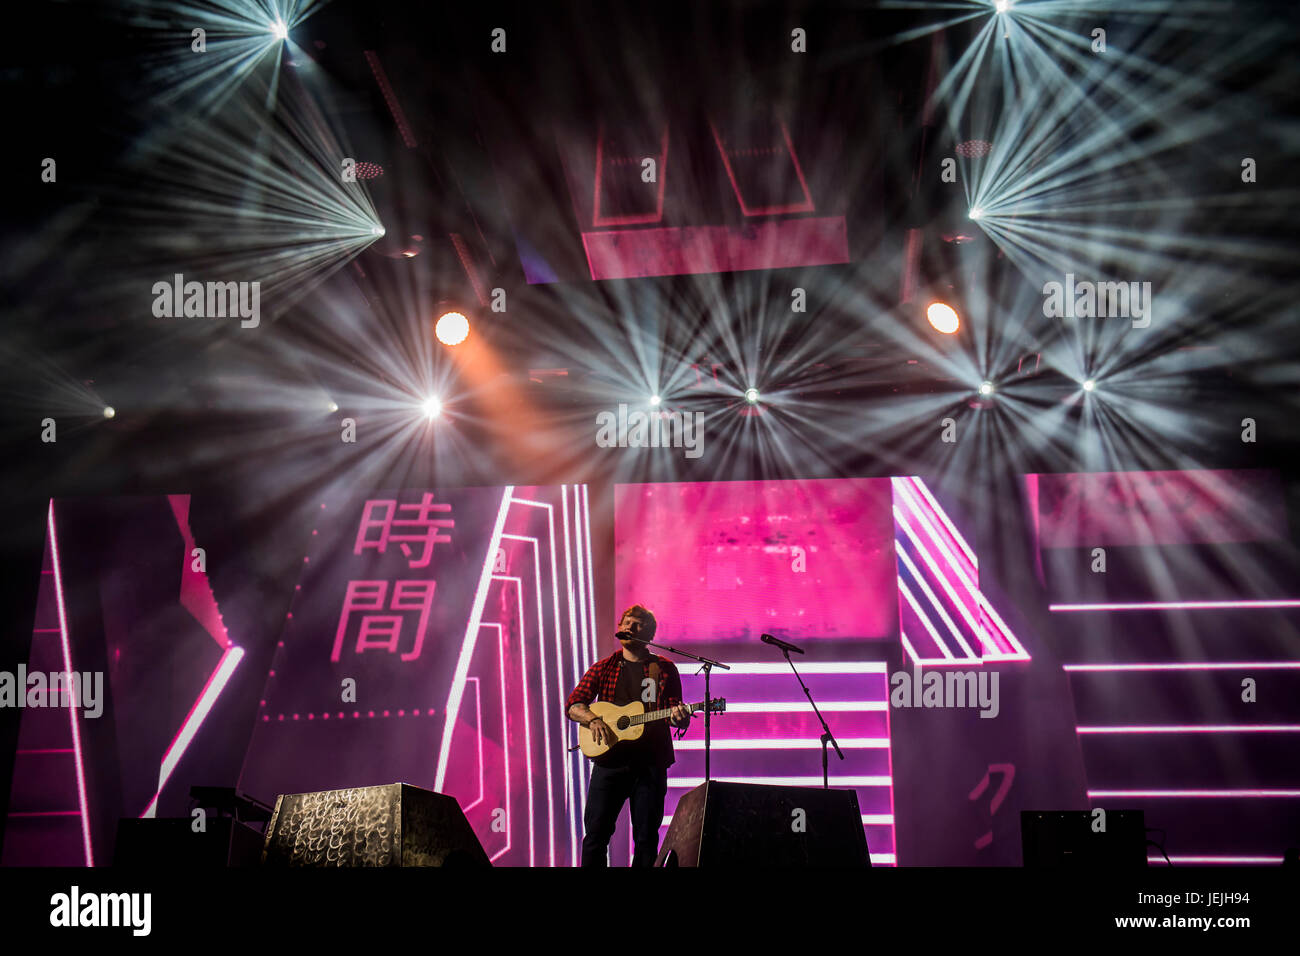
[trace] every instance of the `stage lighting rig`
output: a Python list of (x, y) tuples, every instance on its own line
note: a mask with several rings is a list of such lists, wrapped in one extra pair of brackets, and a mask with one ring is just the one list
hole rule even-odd
[(464, 314), (458, 311), (446, 311), (441, 314), (435, 325), (435, 333), (439, 341), (448, 346), (456, 346), (463, 342), (468, 336), (470, 328), (468, 319)]
[(957, 312), (949, 305), (940, 301), (934, 301), (929, 304), (926, 311), (926, 317), (932, 327), (943, 334), (953, 334), (957, 332), (960, 326), (960, 320)]

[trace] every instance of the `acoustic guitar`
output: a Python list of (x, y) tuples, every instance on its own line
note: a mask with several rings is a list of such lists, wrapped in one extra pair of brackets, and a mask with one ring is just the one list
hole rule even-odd
[[(646, 712), (644, 702), (637, 701), (620, 706), (607, 701), (597, 701), (588, 706), (591, 712), (602, 719), (618, 738), (615, 744), (597, 743), (590, 729), (584, 725), (578, 727), (579, 747), (584, 755), (589, 758), (598, 757), (608, 752), (620, 743), (641, 738), (646, 724), (669, 718), (673, 708), (668, 708)], [(707, 709), (713, 713), (725, 713), (726, 699), (716, 698), (707, 702)], [(686, 705), (693, 712), (705, 710), (705, 701)]]

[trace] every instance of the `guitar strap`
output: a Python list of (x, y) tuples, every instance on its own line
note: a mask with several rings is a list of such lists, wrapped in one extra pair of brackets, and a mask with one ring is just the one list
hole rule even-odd
[(659, 692), (661, 687), (660, 678), (661, 673), (660, 668), (657, 662), (652, 660), (647, 666), (647, 674), (655, 683), (655, 709), (659, 709), (661, 705), (659, 698)]

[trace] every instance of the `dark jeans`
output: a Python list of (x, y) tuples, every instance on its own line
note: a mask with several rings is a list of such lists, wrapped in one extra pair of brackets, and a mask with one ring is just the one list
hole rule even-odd
[(658, 829), (662, 825), (667, 784), (667, 770), (651, 766), (610, 768), (593, 765), (584, 818), (586, 834), (582, 844), (581, 865), (585, 867), (604, 867), (608, 865), (608, 846), (624, 803), (630, 801), (634, 854), (632, 866), (652, 867), (658, 854)]

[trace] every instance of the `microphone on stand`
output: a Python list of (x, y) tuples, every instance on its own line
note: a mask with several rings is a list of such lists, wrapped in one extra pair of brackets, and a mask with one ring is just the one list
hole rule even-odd
[(806, 653), (802, 649), (794, 645), (776, 638), (768, 634), (762, 634), (760, 639), (764, 642), (770, 644), (783, 650), (802, 654)]

